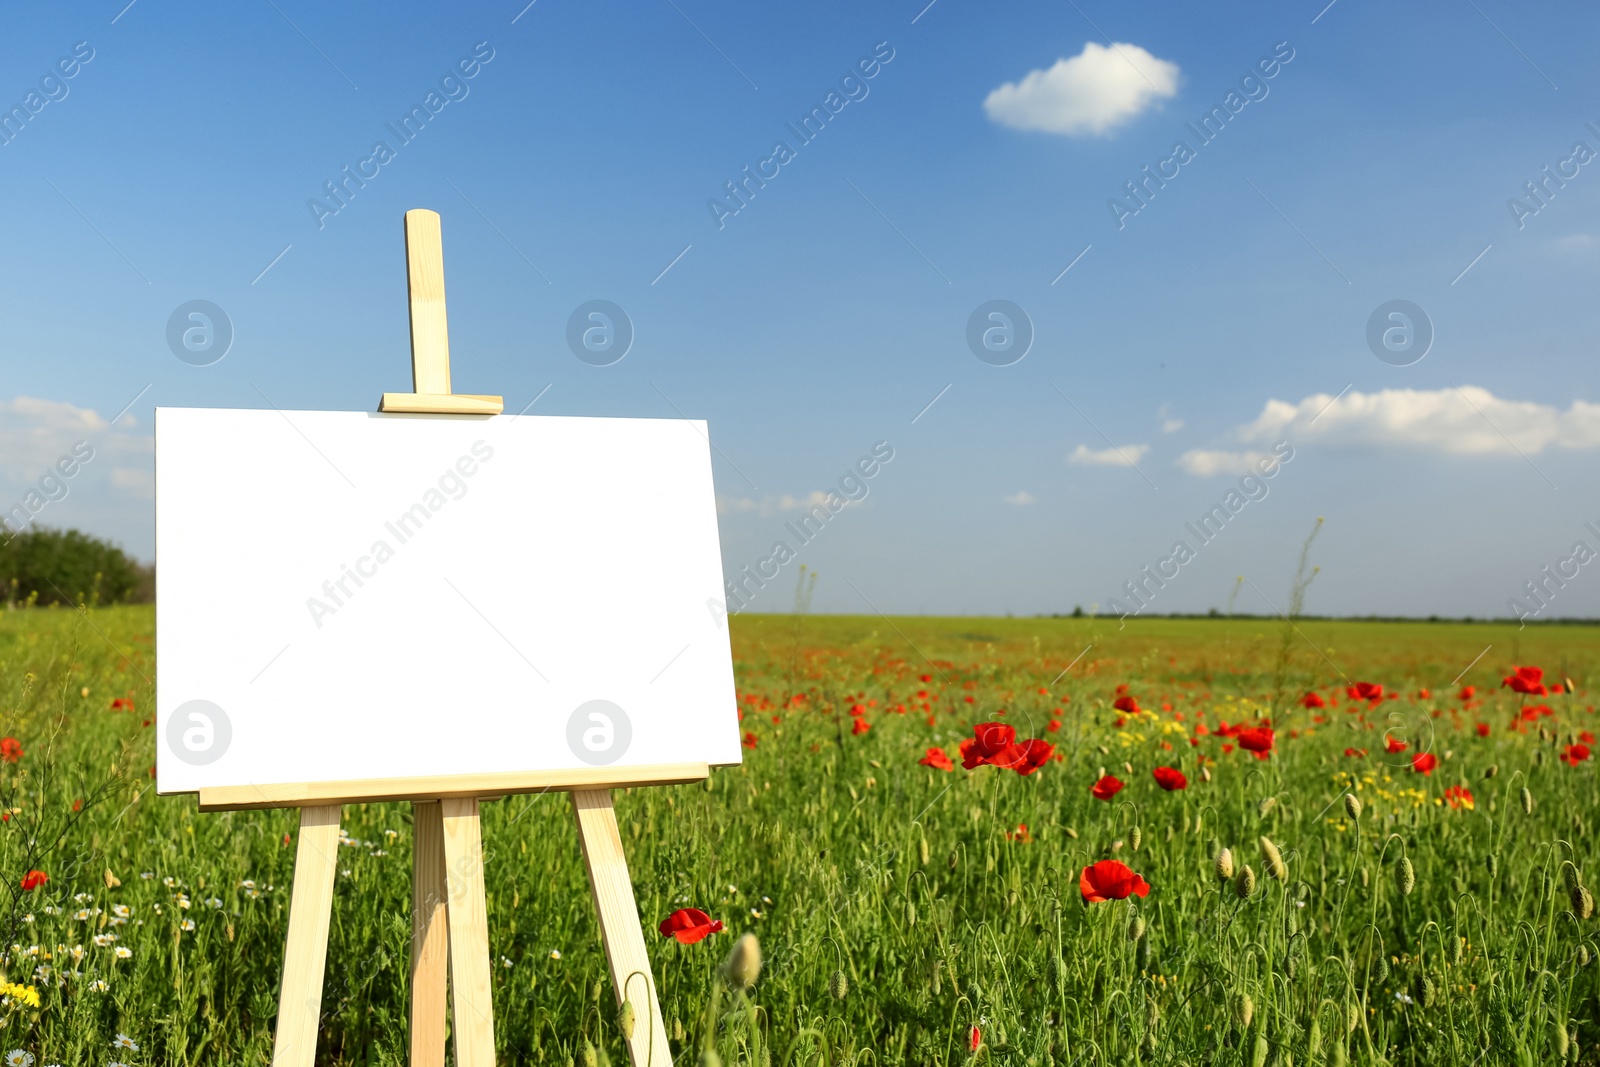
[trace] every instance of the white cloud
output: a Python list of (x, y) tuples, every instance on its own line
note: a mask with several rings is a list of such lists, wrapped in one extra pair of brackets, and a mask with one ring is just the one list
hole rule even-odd
[(1016, 494), (1008, 495), (1003, 498), (1006, 503), (1019, 506), (1023, 506), (1030, 505), (1036, 502), (1037, 498), (1025, 491), (1018, 491)]
[(1231, 475), (1244, 473), (1253, 468), (1257, 461), (1266, 458), (1267, 454), (1253, 451), (1189, 450), (1178, 457), (1176, 465), (1189, 474), (1201, 477), (1208, 477), (1223, 474)]
[(1149, 446), (1144, 444), (1115, 446), (1102, 450), (1093, 450), (1080, 443), (1067, 458), (1068, 463), (1082, 465), (1130, 467), (1135, 465), (1149, 450)]
[(1436, 390), (1387, 389), (1371, 393), (1349, 392), (1339, 397), (1319, 393), (1295, 403), (1270, 399), (1255, 420), (1234, 430), (1237, 441), (1248, 444), (1267, 444), (1281, 439), (1347, 445), (1386, 447), (1404, 446), (1435, 453), (1457, 455), (1532, 455), (1547, 448), (1584, 449), (1600, 447), (1600, 404), (1575, 399), (1565, 411), (1539, 402), (1501, 398), (1480, 387), (1470, 385)]
[(1163, 419), (1160, 428), (1163, 433), (1172, 433), (1182, 429), (1185, 424), (1183, 419)]
[(1017, 83), (1006, 83), (990, 92), (983, 105), (990, 120), (1010, 128), (1075, 136), (1101, 136), (1132, 120), (1159, 100), (1176, 96), (1180, 70), (1177, 64), (1159, 59), (1135, 44), (1113, 43), (1109, 48), (1090, 41), (1076, 57), (1060, 59), (1048, 69), (1031, 71)]
[(722, 514), (751, 513), (764, 516), (785, 512), (806, 510), (814, 506), (825, 504), (830, 495), (827, 491), (815, 490), (802, 497), (797, 497), (790, 494), (775, 496), (769, 495), (758, 499), (746, 497), (717, 497), (717, 511)]

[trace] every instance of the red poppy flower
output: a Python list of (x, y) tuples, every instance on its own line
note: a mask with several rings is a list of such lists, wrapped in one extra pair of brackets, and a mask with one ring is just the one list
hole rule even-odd
[(1591, 732), (1586, 730), (1579, 732), (1578, 739), (1581, 743), (1592, 746), (1596, 743), (1595, 735)]
[(125, 711), (132, 712), (134, 709), (134, 702), (129, 698), (115, 698), (111, 703), (111, 711)]
[(1590, 758), (1591, 750), (1587, 745), (1579, 743), (1568, 746), (1559, 759), (1572, 766)]
[(743, 744), (745, 748), (754, 749), (757, 747), (759, 739), (757, 735), (753, 732), (747, 731), (743, 736)]
[(926, 754), (918, 762), (919, 764), (944, 771), (953, 771), (954, 764), (948, 755), (940, 747), (931, 747), (926, 750)]
[(1397, 754), (1403, 751), (1408, 747), (1408, 743), (1386, 736), (1386, 751), (1391, 754)]
[(19, 741), (13, 737), (0, 738), (0, 760), (13, 763), (18, 762), (24, 753), (23, 749)]
[(1254, 753), (1258, 759), (1266, 759), (1274, 747), (1275, 737), (1274, 731), (1267, 727), (1258, 727), (1238, 732), (1237, 736), (1238, 742), (1241, 747)]
[(31, 891), (41, 887), (50, 879), (45, 872), (38, 870), (29, 870), (22, 879), (20, 884), (23, 891)]
[(1345, 748), (1344, 753), (1345, 757), (1360, 758), (1365, 758), (1368, 753), (1368, 749), (1352, 748)]
[(1531, 695), (1545, 695), (1550, 691), (1542, 681), (1543, 673), (1542, 668), (1530, 666), (1514, 667), (1514, 673), (1503, 678), (1502, 687), (1510, 687), (1514, 692)]
[(1438, 766), (1438, 758), (1431, 753), (1417, 753), (1412, 760), (1413, 771), (1426, 775), (1431, 775), (1432, 770)]
[(1159, 766), (1153, 769), (1152, 773), (1157, 783), (1163, 790), (1170, 791), (1185, 790), (1188, 783), (1186, 776), (1175, 767)]
[(1052, 718), (1048, 723), (1046, 728), (1047, 732), (1057, 732), (1061, 729), (1062, 723), (1059, 718)]
[(1108, 801), (1125, 786), (1123, 782), (1108, 774), (1096, 781), (1091, 788), (1092, 795), (1097, 799), (1104, 801)]
[(985, 764), (1008, 766), (1021, 755), (1015, 742), (1015, 728), (1008, 724), (996, 722), (978, 723), (974, 728), (974, 737), (961, 742), (960, 749), (963, 767), (970, 770)]
[(1135, 894), (1142, 898), (1148, 895), (1150, 887), (1142, 878), (1121, 862), (1113, 860), (1103, 860), (1083, 868), (1080, 877), (1080, 891), (1085, 903), (1090, 903), (1124, 899)]
[(677, 910), (662, 921), (658, 928), (662, 935), (676, 938), (681, 944), (692, 944), (700, 941), (712, 933), (720, 932), (723, 928), (721, 920), (713, 920), (702, 910), (691, 908)]
[(1476, 690), (1474, 686), (1469, 685), (1462, 687), (1458, 695), (1458, 699), (1462, 701), (1467, 701), (1473, 699)]
[(1487, 737), (1491, 731), (1488, 723), (1478, 722), (1475, 728), (1476, 732), (1479, 737)]
[(978, 1026), (972, 1026), (970, 1030), (969, 1041), (970, 1050), (975, 1052), (979, 1048), (981, 1041), (981, 1034)]
[(1318, 694), (1314, 692), (1308, 692), (1301, 700), (1302, 706), (1306, 708), (1322, 708), (1326, 707), (1326, 701)]
[(1117, 698), (1113, 703), (1113, 708), (1117, 710), (1130, 714), (1137, 714), (1141, 710), (1135, 698), (1131, 696), (1125, 695)]
[(1056, 749), (1051, 744), (1039, 739), (1031, 739), (1018, 746), (1022, 753), (1020, 758), (1010, 765), (1019, 775), (1028, 776), (1053, 757)]
[(1472, 793), (1467, 788), (1460, 786), (1451, 786), (1444, 791), (1443, 797), (1452, 809), (1464, 807), (1469, 810), (1475, 810), (1475, 803)]
[(1384, 687), (1380, 684), (1365, 682), (1359, 682), (1347, 688), (1347, 694), (1351, 700), (1366, 700), (1370, 702), (1374, 702), (1382, 699), (1384, 695)]
[(1021, 823), (1015, 832), (1007, 832), (1006, 836), (1011, 841), (1023, 843), (1030, 843), (1032, 840), (1031, 834), (1026, 823)]
[(869, 723), (863, 718), (855, 718), (852, 730), (852, 735), (858, 735), (863, 734), (871, 728)]

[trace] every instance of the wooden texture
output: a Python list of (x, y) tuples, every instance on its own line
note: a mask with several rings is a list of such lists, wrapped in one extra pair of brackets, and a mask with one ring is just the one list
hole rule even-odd
[(636, 1024), (628, 1046), (632, 1067), (671, 1067), (672, 1060), (649, 961), (609, 789), (572, 790), (571, 800), (618, 1004), (632, 997)]
[(385, 392), (380, 396), (379, 411), (389, 413), (419, 413), (473, 415), (499, 415), (505, 410), (502, 396), (455, 394), (407, 393)]
[(478, 801), (472, 797), (441, 801), (450, 946), (450, 982), (456, 1067), (493, 1067), (495, 1054), (491, 989), (491, 969)]
[(440, 216), (427, 208), (406, 211), (404, 218), (406, 246), (414, 391), (419, 394), (448, 394), (452, 393)]
[(603, 766), (556, 770), (300, 783), (288, 783), (200, 788), (198, 805), (201, 811), (234, 810), (392, 801), (417, 801), (494, 796), (549, 791), (676, 784), (703, 780), (710, 774), (707, 763), (684, 763), (615, 768)]
[(410, 1067), (444, 1067), (445, 1059), (449, 940), (447, 922), (446, 874), (441, 803), (414, 803), (413, 886), (413, 932), (411, 966), (410, 1036)]
[(314, 1067), (339, 839), (340, 806), (303, 807), (301, 812), (272, 1067)]

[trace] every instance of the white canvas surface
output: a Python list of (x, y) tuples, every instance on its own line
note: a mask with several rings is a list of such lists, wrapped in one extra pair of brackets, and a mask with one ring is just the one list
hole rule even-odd
[(703, 421), (514, 416), (485, 418), (338, 412), (161, 408), (156, 414), (158, 790), (164, 794), (220, 786), (694, 762), (738, 764), (740, 748), (707, 430)]

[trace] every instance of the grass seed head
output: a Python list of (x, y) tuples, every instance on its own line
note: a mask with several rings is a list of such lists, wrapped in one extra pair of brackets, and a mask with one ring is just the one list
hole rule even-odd
[(1230, 848), (1224, 847), (1217, 852), (1215, 860), (1215, 872), (1220, 881), (1226, 882), (1234, 876), (1235, 870), (1232, 854)]
[(1281, 882), (1286, 882), (1288, 878), (1287, 866), (1277, 846), (1267, 836), (1262, 836), (1259, 840), (1263, 856), (1265, 869), (1269, 876)]
[(755, 934), (746, 933), (737, 940), (722, 966), (723, 975), (731, 987), (741, 991), (751, 989), (758, 979), (762, 963), (760, 946)]
[(1346, 793), (1344, 797), (1344, 807), (1347, 814), (1352, 821), (1358, 821), (1363, 811), (1363, 805), (1360, 799), (1354, 793)]
[(1239, 869), (1233, 884), (1236, 895), (1241, 899), (1248, 899), (1253, 892), (1256, 884), (1256, 875), (1247, 863)]
[(1408, 856), (1401, 855), (1396, 867), (1396, 884), (1402, 896), (1408, 896), (1414, 890), (1416, 882), (1414, 867)]

